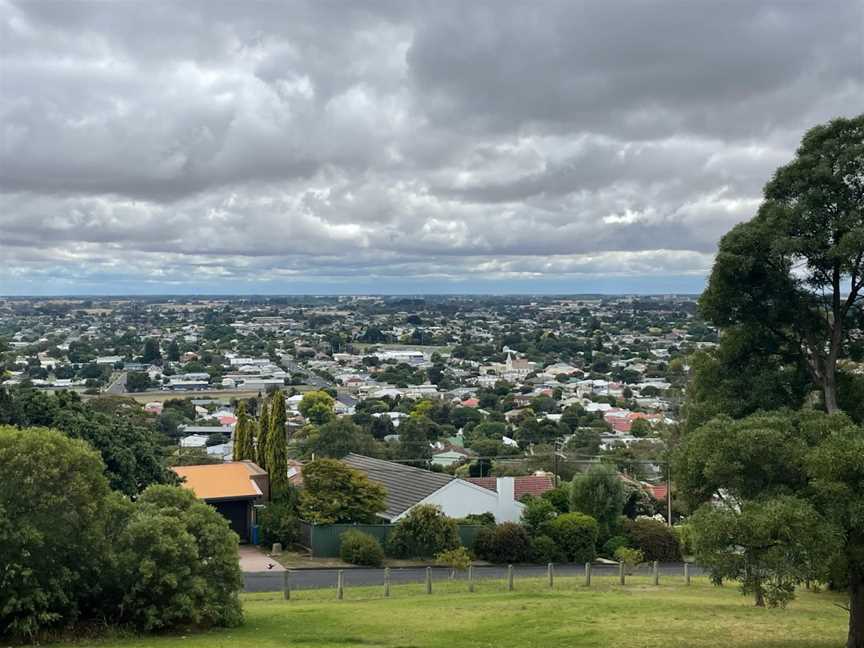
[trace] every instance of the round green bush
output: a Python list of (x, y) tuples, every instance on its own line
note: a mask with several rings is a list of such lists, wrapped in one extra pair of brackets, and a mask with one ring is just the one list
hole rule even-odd
[(505, 522), (496, 526), (493, 532), (491, 547), (486, 559), (492, 562), (505, 563), (517, 563), (528, 562), (531, 558), (531, 542), (527, 530), (521, 525), (511, 522)]
[(403, 518), (394, 525), (386, 544), (388, 553), (397, 558), (431, 558), (440, 553), (461, 546), (456, 522), (444, 514), (439, 507), (432, 505), (422, 505), (414, 508)]
[(596, 556), (596, 544), (598, 533), (598, 523), (593, 517), (580, 513), (573, 512), (561, 515), (545, 524), (543, 532), (553, 540), (569, 562), (591, 562)]
[(539, 564), (545, 564), (559, 562), (563, 562), (564, 556), (553, 539), (545, 535), (540, 535), (532, 539), (531, 544), (531, 548), (532, 562)]
[(380, 544), (376, 538), (366, 533), (356, 530), (350, 530), (341, 534), (340, 557), (346, 563), (357, 565), (379, 567), (383, 564), (384, 552)]
[(632, 541), (632, 545), (643, 552), (646, 561), (671, 562), (676, 562), (681, 559), (680, 544), (677, 536), (674, 531), (665, 524), (656, 520), (648, 518), (639, 518), (626, 524), (625, 529)]
[(608, 558), (614, 558), (616, 551), (620, 548), (629, 548), (631, 545), (631, 540), (626, 536), (618, 535), (611, 538), (602, 546), (602, 555)]

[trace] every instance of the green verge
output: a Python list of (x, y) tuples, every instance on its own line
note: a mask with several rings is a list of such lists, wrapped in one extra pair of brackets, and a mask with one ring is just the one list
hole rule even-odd
[(622, 588), (613, 578), (595, 577), (590, 588), (584, 587), (582, 578), (559, 578), (551, 591), (543, 579), (517, 579), (512, 593), (501, 580), (476, 582), (476, 592), (468, 593), (466, 581), (434, 582), (432, 595), (427, 595), (423, 584), (393, 585), (390, 599), (384, 599), (381, 587), (346, 587), (343, 600), (337, 601), (334, 589), (294, 590), (288, 602), (278, 593), (243, 595), (246, 624), (239, 628), (165, 636), (113, 636), (95, 641), (75, 642), (79, 646), (138, 648), (179, 646), (209, 648), (237, 646), (311, 648), (357, 646), (407, 648), (495, 647), (544, 648), (549, 646), (639, 648), (839, 648), (845, 639), (847, 614), (836, 605), (845, 601), (841, 595), (802, 591), (787, 609), (758, 609), (733, 586), (715, 587), (702, 578), (694, 578), (689, 588), (679, 579), (666, 578), (657, 588), (645, 576), (633, 578)]

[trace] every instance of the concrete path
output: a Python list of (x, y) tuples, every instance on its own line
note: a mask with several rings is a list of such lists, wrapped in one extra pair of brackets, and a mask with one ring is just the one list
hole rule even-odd
[(261, 573), (265, 574), (285, 571), (284, 567), (261, 551), (259, 548), (249, 545), (242, 545), (239, 547), (241, 571), (245, 573)]

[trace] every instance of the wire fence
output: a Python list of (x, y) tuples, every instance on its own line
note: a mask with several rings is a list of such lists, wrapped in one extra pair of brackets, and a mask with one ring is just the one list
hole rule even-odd
[[(430, 595), (440, 590), (444, 593), (475, 593), (482, 585), (484, 590), (517, 591), (522, 584), (531, 591), (589, 588), (599, 585), (621, 587), (631, 585), (660, 587), (664, 585), (690, 586), (693, 578), (704, 576), (700, 567), (691, 563), (665, 564), (654, 562), (635, 567), (623, 563), (611, 564), (558, 565), (550, 563), (545, 566), (512, 565), (484, 566), (471, 566), (465, 570), (454, 570), (444, 567), (406, 568), (307, 570), (287, 570), (278, 575), (283, 599), (288, 600), (298, 597), (298, 592), (318, 591), (317, 599), (321, 599), (320, 593), (331, 590), (336, 600), (342, 600), (349, 589), (361, 590), (365, 598), (388, 598), (394, 594), (394, 586), (413, 586), (409, 593)], [(316, 582), (309, 583), (308, 576), (311, 571), (316, 571)]]

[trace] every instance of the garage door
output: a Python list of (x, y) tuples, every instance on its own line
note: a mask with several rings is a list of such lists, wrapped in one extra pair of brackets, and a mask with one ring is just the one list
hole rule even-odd
[(250, 504), (248, 500), (229, 501), (215, 502), (211, 503), (221, 515), (228, 519), (232, 530), (240, 536), (240, 543), (246, 543), (249, 539), (249, 530), (248, 526), (249, 508)]

